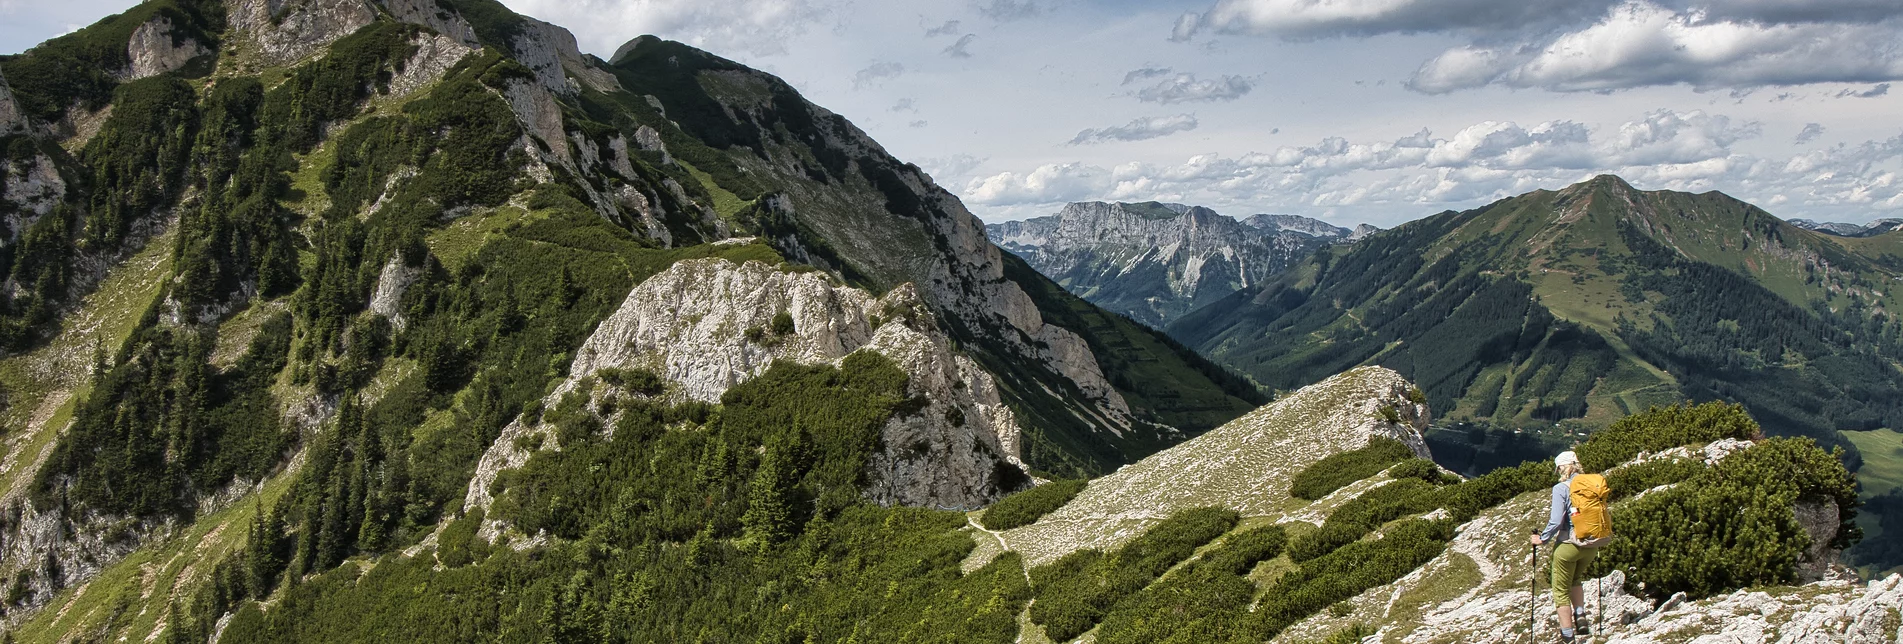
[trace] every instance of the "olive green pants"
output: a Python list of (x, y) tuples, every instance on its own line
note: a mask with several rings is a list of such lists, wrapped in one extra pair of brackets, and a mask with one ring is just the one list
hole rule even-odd
[(1571, 543), (1562, 543), (1552, 552), (1551, 591), (1556, 606), (1562, 608), (1571, 607), (1570, 588), (1581, 583), (1590, 564), (1596, 556), (1597, 548), (1581, 548)]

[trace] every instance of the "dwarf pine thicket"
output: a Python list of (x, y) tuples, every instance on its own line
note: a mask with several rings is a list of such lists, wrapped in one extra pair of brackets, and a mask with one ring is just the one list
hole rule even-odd
[(1005, 530), (1031, 524), (1047, 514), (1061, 507), (1085, 488), (1086, 480), (1060, 480), (1046, 483), (1005, 497), (987, 507), (979, 522), (989, 530)]
[(1412, 455), (1411, 450), (1399, 441), (1385, 438), (1375, 438), (1365, 447), (1328, 456), (1306, 467), (1291, 480), (1290, 495), (1298, 499), (1317, 500), (1348, 484), (1367, 478)]

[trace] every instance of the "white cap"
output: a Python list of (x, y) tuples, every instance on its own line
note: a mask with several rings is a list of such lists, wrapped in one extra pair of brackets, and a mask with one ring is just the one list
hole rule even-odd
[(1575, 452), (1569, 450), (1562, 452), (1555, 458), (1555, 466), (1562, 466), (1578, 464), (1579, 460)]

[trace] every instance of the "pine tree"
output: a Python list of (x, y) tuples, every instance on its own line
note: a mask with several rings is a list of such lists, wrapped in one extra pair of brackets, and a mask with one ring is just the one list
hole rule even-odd
[(794, 519), (792, 504), (795, 480), (789, 457), (783, 447), (775, 445), (767, 448), (749, 488), (748, 509), (741, 519), (744, 529), (743, 544), (763, 552), (791, 537)]

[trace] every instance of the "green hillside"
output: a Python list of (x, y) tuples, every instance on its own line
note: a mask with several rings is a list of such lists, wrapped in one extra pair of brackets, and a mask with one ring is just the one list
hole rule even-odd
[(1740, 402), (1774, 434), (1803, 436), (1846, 449), (1846, 462), (1857, 466), (1857, 451), (1838, 431), (1903, 426), (1903, 327), (1888, 313), (1898, 306), (1897, 273), (1881, 261), (1881, 240), (1844, 240), (1798, 229), (1749, 204), (1722, 195), (1637, 190), (1615, 177), (1604, 176), (1558, 191), (1538, 191), (1469, 211), (1434, 215), (1323, 255), (1281, 280), (1197, 311), (1169, 327), (1174, 337), (1276, 389), (1292, 389), (1355, 365), (1380, 363), (1417, 381), (1445, 421), (1534, 430), (1555, 446), (1646, 407), (1683, 399)]
[(1641, 192), (1610, 176), (1555, 192), (1539, 191), (1470, 211), (1430, 216), (1319, 258), (1283, 280), (1206, 307), (1169, 328), (1186, 343), (1278, 389), (1288, 389), (1360, 363), (1390, 365), (1420, 383), (1444, 418), (1482, 420), (1505, 426), (1532, 426), (1576, 419), (1594, 427), (1653, 404), (1681, 399), (1727, 399), (1744, 403), (1775, 433), (1809, 435), (1829, 444), (1842, 444), (1835, 431), (1903, 425), (1903, 375), (1892, 364), (1903, 352), (1896, 323), (1887, 313), (1898, 295), (1885, 287), (1897, 274), (1816, 234), (1789, 226), (1761, 210), (1718, 193)]

